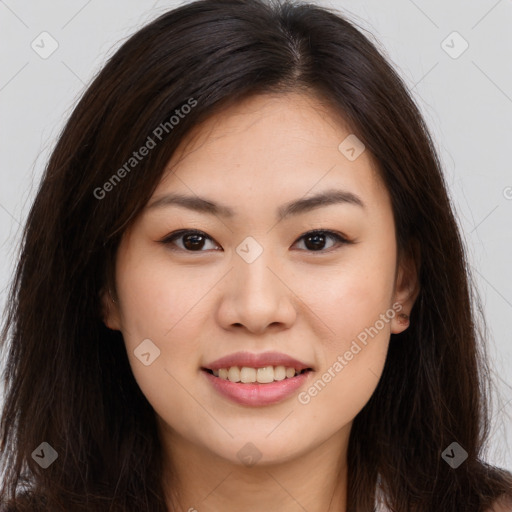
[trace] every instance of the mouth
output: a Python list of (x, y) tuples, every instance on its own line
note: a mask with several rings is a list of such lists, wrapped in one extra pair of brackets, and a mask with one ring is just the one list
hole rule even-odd
[(266, 367), (234, 367), (214, 369), (202, 367), (200, 373), (204, 375), (207, 382), (215, 392), (224, 398), (243, 406), (256, 407), (270, 406), (289, 399), (310, 381), (310, 377), (315, 373), (312, 368), (297, 369), (290, 367), (279, 366), (275, 367), (268, 366)]
[(219, 379), (241, 384), (259, 384), (264, 385), (292, 379), (309, 372), (313, 372), (313, 368), (296, 369), (292, 367), (286, 367), (281, 365), (279, 366), (249, 367), (242, 367), (234, 366), (226, 368), (212, 369), (202, 367), (201, 370)]
[(289, 399), (301, 388), (305, 386), (310, 382), (315, 370), (311, 363), (307, 363), (281, 352), (271, 351), (256, 353), (243, 351), (230, 354), (211, 362), (205, 363), (200, 367), (200, 374), (204, 375), (206, 383), (221, 396), (241, 405), (250, 406), (267, 406)]

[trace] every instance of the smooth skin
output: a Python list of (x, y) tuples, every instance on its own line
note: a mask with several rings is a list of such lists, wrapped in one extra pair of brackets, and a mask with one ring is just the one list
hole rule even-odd
[[(347, 468), (346, 454), (352, 422), (375, 390), (384, 365), (391, 333), (400, 333), (408, 327), (395, 314), (307, 405), (299, 402), (298, 392), (278, 404), (256, 407), (239, 405), (216, 393), (200, 368), (220, 357), (242, 350), (257, 353), (273, 350), (286, 353), (315, 368), (300, 392), (308, 389), (349, 349), (354, 339), (398, 303), (408, 316), (418, 295), (418, 268), (411, 256), (398, 261), (395, 229), (390, 198), (368, 149), (352, 162), (337, 147), (352, 131), (320, 98), (302, 93), (252, 96), (197, 126), (176, 151), (145, 210), (123, 236), (116, 259), (116, 303), (104, 294), (105, 324), (122, 332), (134, 377), (156, 413), (165, 464), (164, 484), (170, 489), (169, 468), (177, 472), (180, 507), (185, 511), (216, 512), (278, 510), (285, 512), (319, 512), (346, 510)], [(277, 220), (278, 207), (332, 189), (346, 191), (358, 196), (365, 206), (345, 202), (325, 205)], [(232, 217), (195, 211), (175, 204), (150, 205), (170, 193), (198, 196), (233, 210)], [(160, 349), (160, 356), (146, 367), (133, 351), (147, 338)], [(250, 264), (235, 251), (247, 237), (252, 237), (264, 251)], [(254, 466), (245, 465), (236, 454), (250, 442), (262, 456)], [(308, 238), (307, 232), (316, 229), (333, 231), (353, 243), (343, 243), (327, 234), (318, 240)], [(182, 229), (199, 230), (207, 237), (199, 240), (186, 234), (169, 241), (169, 234)]]

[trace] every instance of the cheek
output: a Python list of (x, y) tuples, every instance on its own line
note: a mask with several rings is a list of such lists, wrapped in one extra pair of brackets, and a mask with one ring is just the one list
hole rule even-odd
[(199, 343), (204, 337), (204, 309), (206, 302), (199, 301), (206, 291), (205, 287), (209, 281), (216, 282), (211, 278), (196, 276), (191, 280), (191, 272), (177, 272), (162, 264), (151, 260), (142, 264), (127, 254), (118, 261), (117, 288), (122, 305), (121, 316), (121, 328), (128, 356), (134, 377), (142, 391), (155, 410), (167, 409), (171, 410), (184, 400), (186, 393), (181, 391), (180, 383), (184, 387), (192, 375), (199, 370), (200, 350)]
[[(394, 253), (378, 258), (373, 254), (383, 254), (382, 250), (373, 252), (365, 250), (354, 254), (340, 265), (329, 269), (321, 274), (317, 272), (309, 278), (302, 278), (303, 299), (323, 322), (328, 341), (326, 346), (328, 351), (344, 352), (344, 348), (364, 330), (371, 327), (387, 312), (394, 316), (394, 312), (391, 308), (393, 296), (395, 266)], [(379, 322), (378, 329), (390, 333), (390, 325), (389, 320), (384, 327)]]
[(308, 387), (298, 396), (298, 400), (320, 424), (332, 426), (333, 432), (352, 421), (368, 401), (375, 390), (381, 375), (386, 359), (389, 344), (392, 320), (397, 312), (389, 306), (388, 295), (381, 291), (377, 292), (373, 287), (347, 286), (337, 296), (339, 307), (329, 309), (331, 315), (324, 315), (330, 327), (330, 338), (319, 345), (318, 358), (321, 362), (321, 367)]
[(128, 336), (127, 342), (134, 343), (145, 338), (153, 338), (160, 341), (164, 348), (172, 339), (176, 339), (178, 331), (187, 329), (189, 339), (194, 339), (194, 330), (197, 325), (198, 312), (202, 309), (201, 298), (215, 283), (214, 276), (206, 275), (204, 271), (187, 269), (181, 270), (165, 261), (165, 256), (150, 256), (138, 259), (128, 254), (118, 261), (118, 281), (119, 294), (122, 299), (121, 323)]
[[(357, 415), (361, 411), (376, 389), (386, 357), (387, 340), (385, 335), (380, 335), (380, 339), (376, 336), (366, 347), (359, 343), (359, 347), (352, 345), (352, 350), (344, 351), (340, 354), (332, 354), (329, 359), (333, 362), (312, 380), (311, 385), (301, 392), (298, 397), (299, 407), (303, 408), (299, 415), (315, 418), (315, 423), (322, 426), (326, 431), (323, 435), (329, 435), (350, 424)], [(347, 359), (347, 352), (351, 354), (351, 360)]]
[(319, 348), (318, 358), (321, 362), (321, 368), (312, 384), (299, 397), (299, 402), (324, 423), (335, 417), (337, 427), (348, 423), (360, 412), (375, 390), (385, 363), (391, 331), (391, 321), (396, 313), (392, 306), (395, 265), (395, 252), (387, 245), (371, 251), (361, 251), (357, 258), (350, 258), (345, 266), (330, 271), (330, 275), (322, 281), (322, 286), (316, 286), (317, 292), (308, 292), (308, 304), (317, 314), (326, 328), (322, 334), (327, 334)]

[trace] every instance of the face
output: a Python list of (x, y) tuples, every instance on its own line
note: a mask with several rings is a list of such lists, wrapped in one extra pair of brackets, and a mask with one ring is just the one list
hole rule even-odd
[[(170, 443), (193, 445), (205, 453), (240, 464), (244, 455), (261, 457), (260, 463), (285, 461), (303, 455), (331, 438), (347, 441), (352, 421), (374, 392), (385, 361), (390, 335), (405, 329), (397, 314), (410, 313), (415, 297), (415, 272), (411, 261), (397, 262), (396, 235), (390, 199), (369, 152), (349, 141), (339, 146), (352, 132), (318, 98), (297, 94), (254, 96), (232, 107), (196, 128), (176, 152), (146, 208), (123, 237), (116, 259), (116, 304), (105, 297), (107, 326), (122, 331), (134, 377), (155, 411), (160, 429)], [(228, 382), (206, 371), (215, 360), (239, 352), (258, 354), (274, 351), (303, 363), (310, 370), (296, 377), (267, 383)], [(283, 377), (277, 366), (291, 367), (293, 363), (272, 359), (274, 380)], [(170, 196), (176, 194), (207, 202), (174, 202)], [(249, 369), (241, 372), (249, 380), (259, 372)], [(261, 380), (273, 379), (266, 369), (260, 373)], [(236, 370), (230, 370), (230, 378), (238, 379)]]

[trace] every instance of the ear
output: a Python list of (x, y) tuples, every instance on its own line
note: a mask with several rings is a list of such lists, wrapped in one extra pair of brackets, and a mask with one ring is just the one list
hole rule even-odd
[(396, 334), (403, 332), (409, 325), (409, 319), (412, 309), (420, 291), (419, 278), (420, 263), (421, 255), (418, 241), (413, 239), (410, 244), (407, 250), (401, 254), (398, 265), (393, 303), (398, 303), (403, 307), (391, 321), (391, 333)]
[(114, 330), (120, 330), (121, 322), (120, 324), (120, 319), (118, 303), (113, 297), (109, 289), (103, 289), (100, 294), (102, 317), (103, 322), (109, 329)]

